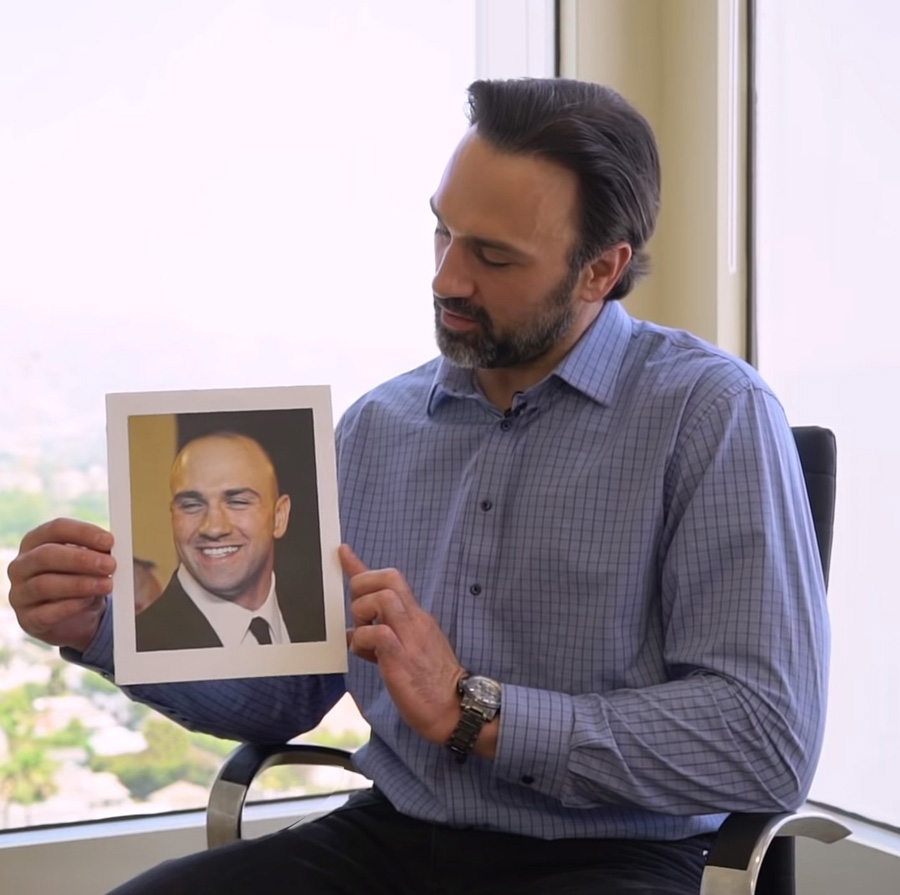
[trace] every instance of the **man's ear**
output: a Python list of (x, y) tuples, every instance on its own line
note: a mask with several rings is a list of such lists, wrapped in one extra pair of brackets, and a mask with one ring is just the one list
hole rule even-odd
[(277, 539), (281, 538), (286, 532), (288, 525), (291, 507), (291, 500), (289, 495), (284, 494), (279, 496), (275, 503), (274, 522), (274, 537)]
[(592, 261), (585, 268), (585, 281), (581, 290), (583, 299), (589, 303), (602, 302), (624, 274), (632, 258), (632, 249), (628, 243), (620, 242), (604, 250)]

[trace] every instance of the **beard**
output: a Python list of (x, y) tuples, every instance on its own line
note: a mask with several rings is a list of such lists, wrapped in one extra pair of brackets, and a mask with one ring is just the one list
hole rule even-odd
[[(485, 309), (471, 304), (467, 299), (458, 297), (440, 298), (434, 296), (436, 340), (442, 355), (455, 365), (469, 369), (495, 369), (525, 365), (543, 356), (567, 334), (574, 322), (575, 310), (571, 295), (580, 271), (571, 269), (562, 283), (546, 295), (537, 313), (530, 320), (514, 329), (500, 331)], [(448, 329), (441, 321), (442, 310), (468, 317), (479, 324), (479, 328), (471, 332), (460, 332)]]

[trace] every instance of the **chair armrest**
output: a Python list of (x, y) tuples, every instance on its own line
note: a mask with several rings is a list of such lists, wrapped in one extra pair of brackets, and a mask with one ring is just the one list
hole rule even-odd
[(709, 856), (702, 879), (700, 895), (754, 895), (764, 857), (775, 837), (805, 837), (831, 844), (849, 835), (851, 830), (826, 814), (812, 812), (770, 814), (731, 814), (721, 827)]
[[(852, 832), (848, 827), (822, 812), (770, 814), (731, 814), (720, 829), (708, 859), (701, 883), (700, 895), (754, 895), (763, 861), (772, 842), (779, 837), (807, 837), (829, 844), (838, 841)], [(236, 748), (224, 763), (212, 786), (207, 811), (207, 843), (210, 848), (240, 839), (242, 813), (247, 794), (254, 779), (270, 766), (294, 764), (335, 766), (356, 773), (352, 753), (341, 749), (305, 744), (247, 744)]]
[(207, 812), (207, 843), (210, 848), (240, 839), (242, 813), (247, 794), (254, 779), (270, 766), (293, 764), (334, 766), (358, 773), (354, 767), (352, 753), (341, 749), (305, 744), (259, 744), (245, 743), (234, 750), (222, 766), (211, 788)]

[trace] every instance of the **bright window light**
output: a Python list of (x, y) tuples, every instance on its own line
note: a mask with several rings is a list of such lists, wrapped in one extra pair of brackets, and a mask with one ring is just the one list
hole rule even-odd
[[(5, 339), (0, 357), (0, 581), (23, 533), (44, 518), (63, 513), (103, 523), (106, 519), (104, 394), (112, 391), (331, 384), (336, 416), (368, 388), (433, 356), (433, 219), (427, 202), (465, 125), (466, 88), (500, 31), (481, 0), (229, 0), (76, 3), (37, 0), (0, 5), (0, 315)], [(199, 805), (228, 745), (189, 735), (112, 692), (100, 679), (59, 662), (55, 651), (23, 638), (0, 591), (0, 827), (44, 824)], [(319, 731), (318, 740), (353, 747), (366, 735), (359, 718), (344, 702)], [(488, 19), (495, 33), (475, 35)]]
[(900, 62), (895, 39), (900, 30), (900, 6), (878, 0), (861, 0), (851, 7), (842, 0), (782, 0), (757, 4), (758, 121), (756, 195), (758, 350), (761, 371), (782, 399), (792, 424), (819, 424), (835, 430), (838, 449), (836, 525), (829, 600), (833, 632), (830, 702), (825, 746), (812, 794), (813, 799), (894, 826), (900, 826), (900, 770), (897, 759), (900, 736), (900, 651), (897, 646), (900, 618), (896, 566), (900, 488), (895, 471), (900, 460), (900, 355), (897, 348), (900, 314), (891, 267), (900, 239), (900, 179), (897, 162), (900, 157)]

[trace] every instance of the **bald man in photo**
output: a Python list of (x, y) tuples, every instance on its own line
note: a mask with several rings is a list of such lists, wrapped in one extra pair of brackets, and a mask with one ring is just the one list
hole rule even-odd
[(281, 493), (272, 459), (257, 441), (243, 434), (221, 432), (194, 438), (181, 449), (173, 462), (170, 479), (172, 531), (180, 564), (160, 597), (136, 617), (136, 647), (138, 651), (189, 649), (225, 646), (283, 644), (306, 640), (277, 594), (274, 564), (276, 540), (284, 536), (290, 520), (291, 497)]

